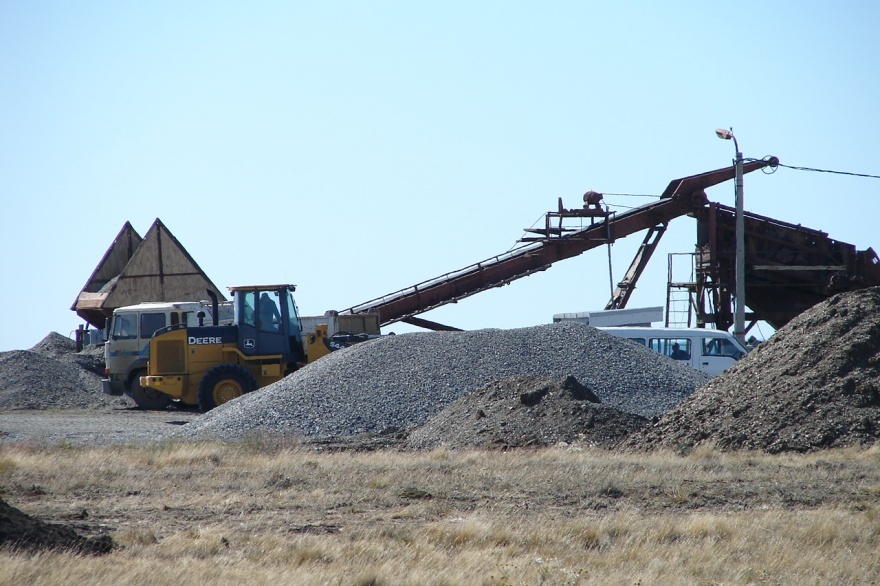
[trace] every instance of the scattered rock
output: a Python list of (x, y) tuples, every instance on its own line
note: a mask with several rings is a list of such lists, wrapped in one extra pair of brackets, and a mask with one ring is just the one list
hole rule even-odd
[[(633, 343), (578, 324), (557, 324), (512, 330), (420, 333), (386, 337), (336, 352), (265, 388), (224, 405), (182, 427), (176, 438), (237, 440), (254, 435), (282, 438), (294, 437), (328, 449), (406, 447), (412, 449), (477, 446), (513, 447), (578, 441), (630, 450), (666, 447), (685, 452), (706, 441), (724, 449), (806, 452), (855, 445), (874, 445), (880, 438), (880, 287), (836, 295), (800, 315), (715, 380)], [(89, 365), (98, 355), (74, 352), (73, 341), (53, 333), (30, 350), (0, 353), (0, 409), (93, 409), (129, 401), (102, 395), (98, 376)]]
[(52, 358), (64, 358), (76, 352), (76, 346), (73, 340), (56, 332), (51, 332), (29, 350), (29, 351)]

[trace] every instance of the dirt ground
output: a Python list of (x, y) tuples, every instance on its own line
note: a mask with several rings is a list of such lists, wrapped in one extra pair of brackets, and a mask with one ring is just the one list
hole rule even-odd
[(171, 409), (159, 411), (145, 411), (135, 408), (116, 408), (99, 411), (94, 410), (24, 411), (0, 411), (0, 444), (10, 444), (19, 442), (82, 445), (95, 445), (133, 443), (147, 443), (160, 440), (201, 414), (196, 410), (183, 410)]
[[(577, 449), (615, 448), (613, 470), (594, 488), (574, 487), (576, 498), (551, 482), (552, 468), (535, 472), (547, 485), (541, 490), (528, 489), (530, 504), (552, 510), (585, 507), (593, 511), (634, 509), (654, 514), (674, 510), (728, 512), (763, 509), (806, 510), (829, 506), (872, 511), (877, 507), (880, 482), (874, 450), (850, 462), (838, 452), (821, 453), (835, 448), (868, 449), (877, 442), (880, 420), (880, 287), (833, 298), (804, 313), (723, 375), (710, 382), (665, 415), (650, 422), (605, 407), (577, 380), (525, 377), (497, 380), (455, 403), (421, 428), (367, 437), (305, 441), (285, 437), (267, 438), (268, 446), (292, 447), (308, 454), (342, 450), (360, 452), (386, 449), (390, 459), (419, 458), (410, 451), (442, 447), (466, 452), (475, 448), (519, 448), (525, 460), (542, 446), (573, 443)], [(50, 449), (54, 446), (88, 449), (109, 445), (145, 445), (170, 437), (181, 427), (202, 415), (196, 410), (141, 411), (100, 393), (94, 357), (72, 353), (64, 338), (51, 335), (33, 349), (0, 354), (0, 395), (10, 405), (0, 412), (0, 448)], [(53, 547), (99, 552), (108, 550), (106, 531), (138, 525), (142, 512), (138, 507), (95, 514), (84, 507), (73, 511), (68, 495), (44, 493), (36, 482), (0, 487), (12, 505), (0, 500), (0, 539), (22, 548), (39, 541)], [(168, 532), (213, 517), (216, 512), (183, 514), (156, 502), (150, 520)], [(694, 455), (679, 468), (649, 479), (637, 477), (643, 470), (658, 467), (651, 457), (632, 454), (654, 450), (670, 450)], [(817, 453), (813, 459), (774, 460), (758, 454)], [(257, 492), (295, 481), (270, 474)], [(339, 524), (318, 525), (303, 521), (302, 532), (335, 531)], [(121, 488), (111, 494), (89, 493), (88, 502), (114, 501)], [(274, 518), (255, 507), (253, 515), (274, 530)], [(756, 450), (755, 455), (733, 455), (728, 463), (720, 453), (730, 450)], [(26, 502), (35, 519), (12, 507)], [(305, 493), (321, 489), (299, 478)], [(125, 487), (125, 493), (140, 494), (148, 489)], [(619, 480), (634, 465), (631, 481)], [(477, 487), (487, 481), (480, 477), (471, 479)], [(36, 518), (51, 520), (52, 528)], [(708, 456), (699, 455), (705, 443)]]
[[(0, 412), (0, 447), (17, 445), (30, 446), (93, 446), (111, 444), (148, 444), (164, 438), (175, 429), (198, 416), (200, 412), (193, 410), (144, 411), (134, 408), (117, 408), (98, 411), (93, 409), (48, 411), (44, 410), (25, 411), (21, 410)], [(6, 545), (23, 550), (40, 550), (47, 549), (68, 550), (86, 554), (102, 554), (110, 552), (114, 545), (104, 526), (90, 522), (88, 512), (84, 509), (67, 518), (46, 520), (28, 515), (0, 498), (0, 546)], [(22, 488), (24, 496), (43, 497), (43, 489), (36, 485)], [(18, 490), (10, 487), (0, 487), (3, 494)]]
[(631, 435), (625, 442), (632, 449), (651, 449), (663, 447), (687, 451), (708, 440), (720, 448), (732, 450), (762, 450), (770, 453), (819, 451), (831, 448), (874, 445), (880, 437), (880, 288), (875, 287), (833, 297), (804, 312), (721, 375), (702, 387), (651, 425)]

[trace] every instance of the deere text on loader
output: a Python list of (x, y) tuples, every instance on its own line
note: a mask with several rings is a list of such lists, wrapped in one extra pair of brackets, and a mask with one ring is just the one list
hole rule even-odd
[(306, 334), (305, 345), (300, 319), (293, 296), (294, 284), (229, 287), (234, 303), (233, 324), (188, 326), (184, 324), (174, 325), (157, 331), (150, 341), (149, 350), (148, 374), (140, 378), (141, 385), (179, 402), (188, 405), (197, 405), (205, 411), (279, 380), (306, 364), (334, 350), (369, 338), (366, 334), (353, 335), (347, 334), (327, 338), (327, 325), (318, 325), (315, 332)]

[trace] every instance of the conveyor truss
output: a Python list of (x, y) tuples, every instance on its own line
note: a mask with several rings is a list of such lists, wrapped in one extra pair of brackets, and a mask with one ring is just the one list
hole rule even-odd
[[(686, 283), (674, 283), (670, 273), (668, 291), (678, 288), (688, 294), (687, 324), (727, 329), (732, 325), (734, 281), (733, 209), (708, 201), (705, 189), (734, 178), (735, 170), (732, 166), (671, 181), (658, 200), (620, 213), (602, 209), (600, 193), (586, 192), (583, 208), (565, 209), (560, 198), (557, 210), (546, 213), (544, 227), (526, 229), (529, 236), (520, 239), (520, 245), (509, 251), (340, 311), (353, 314), (378, 311), (383, 326), (400, 321), (433, 330), (455, 330), (459, 329), (417, 317), (422, 313), (548, 269), (555, 263), (644, 230), (646, 235), (625, 275), (614, 291), (605, 309), (625, 308), (638, 280), (671, 220), (687, 215), (697, 218), (698, 230), (694, 274)], [(857, 252), (854, 246), (829, 239), (825, 233), (746, 212), (746, 304), (752, 311), (746, 315), (752, 325), (761, 319), (778, 328), (804, 309), (836, 292), (880, 284), (880, 264), (873, 250)], [(744, 173), (779, 165), (775, 157), (745, 162)], [(572, 219), (582, 225), (571, 227)]]

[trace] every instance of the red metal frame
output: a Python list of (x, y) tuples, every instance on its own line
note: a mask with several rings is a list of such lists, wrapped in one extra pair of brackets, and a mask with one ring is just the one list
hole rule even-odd
[[(667, 224), (670, 220), (696, 211), (706, 206), (707, 200), (704, 190), (708, 187), (734, 178), (735, 167), (726, 167), (705, 173), (674, 180), (669, 184), (659, 200), (619, 214), (609, 214), (588, 205), (582, 210), (566, 210), (559, 201), (559, 211), (546, 214), (545, 229), (539, 238), (523, 238), (525, 245), (503, 254), (351, 307), (339, 313), (379, 312), (381, 325), (402, 321), (440, 306), (458, 301), (476, 293), (508, 284), (517, 279), (548, 269), (556, 262), (577, 256), (590, 249), (640, 231)], [(565, 229), (560, 222), (565, 217), (591, 217), (591, 225), (585, 228)], [(743, 167), (746, 173), (774, 164), (774, 160), (749, 162)], [(559, 226), (551, 225), (554, 219), (559, 219)], [(449, 327), (433, 324), (441, 329)]]

